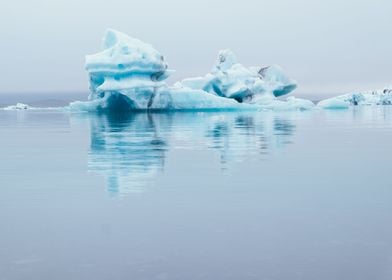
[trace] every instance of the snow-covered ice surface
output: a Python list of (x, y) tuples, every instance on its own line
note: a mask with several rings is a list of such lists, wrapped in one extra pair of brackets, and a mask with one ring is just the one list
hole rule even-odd
[(238, 62), (233, 52), (229, 50), (223, 50), (219, 52), (217, 61), (210, 73), (203, 77), (190, 78), (178, 82), (172, 87), (167, 85), (165, 81), (172, 71), (168, 69), (168, 65), (163, 55), (150, 45), (112, 29), (107, 29), (103, 41), (103, 50), (98, 53), (86, 56), (86, 69), (89, 74), (91, 93), (87, 102), (77, 101), (70, 104), (69, 109), (77, 111), (100, 111), (104, 110), (115, 111), (140, 110), (248, 110), (267, 109), (288, 110), (297, 109), (301, 110), (313, 107), (313, 103), (307, 100), (292, 98), (286, 101), (276, 99), (276, 97), (288, 94), (296, 88), (297, 83), (286, 75), (280, 67), (276, 65), (265, 67), (245, 67)]
[(392, 105), (392, 85), (379, 90), (363, 92), (355, 93), (351, 93), (339, 96), (326, 99), (319, 102), (316, 106), (326, 109), (346, 109), (351, 106), (370, 105)]

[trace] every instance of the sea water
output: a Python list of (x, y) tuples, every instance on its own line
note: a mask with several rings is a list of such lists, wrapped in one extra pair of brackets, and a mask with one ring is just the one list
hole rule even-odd
[(303, 112), (205, 112), (102, 114), (79, 114), (56, 110), (0, 111), (0, 279), (135, 279), (216, 280), (220, 279), (345, 280), (392, 279), (392, 107), (364, 107), (332, 111), (315, 110)]

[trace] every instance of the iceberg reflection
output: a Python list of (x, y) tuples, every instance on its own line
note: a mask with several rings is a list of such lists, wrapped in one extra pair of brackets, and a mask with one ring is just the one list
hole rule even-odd
[(164, 169), (167, 154), (176, 150), (185, 150), (191, 157), (198, 147), (205, 147), (217, 154), (223, 169), (230, 169), (230, 164), (250, 158), (255, 159), (261, 159), (272, 150), (281, 148), (291, 143), (291, 137), (295, 131), (295, 126), (288, 116), (278, 117), (273, 112), (263, 113), (233, 113), (195, 113), (148, 114), (142, 113), (103, 114), (90, 116), (91, 130), (91, 141), (88, 159), (88, 166), (89, 170), (103, 175), (107, 182), (107, 191), (112, 194), (124, 194), (132, 192), (142, 192), (148, 184), (153, 183), (155, 179)]
[[(111, 114), (109, 115), (99, 115), (91, 117), (91, 142), (89, 156), (89, 170), (104, 174), (107, 181), (107, 188), (110, 193), (118, 193), (137, 192), (142, 190), (141, 187), (149, 181), (154, 178), (155, 173), (160, 171), (164, 165), (165, 155), (167, 148), (166, 137), (159, 134), (161, 133), (159, 121), (164, 122), (171, 121), (163, 116), (159, 119), (151, 115), (145, 114)], [(171, 126), (167, 122), (164, 127)]]
[(242, 161), (250, 157), (258, 157), (267, 153), (271, 150), (282, 147), (287, 144), (291, 143), (290, 136), (295, 132), (295, 126), (290, 119), (279, 118), (274, 114), (265, 113), (267, 114), (239, 114), (236, 116), (227, 116), (223, 119), (216, 121), (207, 131), (206, 137), (211, 139), (212, 143), (208, 146), (212, 149), (219, 151), (221, 163), (224, 167), (231, 162)]

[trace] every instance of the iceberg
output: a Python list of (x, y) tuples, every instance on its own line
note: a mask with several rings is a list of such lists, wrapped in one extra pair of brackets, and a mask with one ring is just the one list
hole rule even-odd
[(161, 54), (150, 45), (139, 40), (135, 39), (115, 30), (110, 29), (106, 31), (103, 42), (103, 51), (96, 54), (86, 56), (86, 69), (89, 73), (91, 94), (88, 99), (94, 101), (98, 100), (101, 108), (113, 106), (119, 109), (145, 109), (151, 107), (154, 102), (154, 97), (159, 93), (159, 89), (165, 85), (164, 81), (169, 75), (168, 66), (162, 54)]
[(235, 99), (240, 102), (252, 103), (255, 96), (274, 97), (282, 96), (291, 92), (297, 87), (297, 82), (285, 75), (280, 67), (276, 65), (265, 67), (251, 67), (247, 68), (237, 62), (235, 54), (230, 50), (223, 50), (218, 53), (218, 58), (211, 72), (204, 77), (188, 78), (176, 83), (175, 86), (179, 88), (194, 89), (203, 90), (218, 96)]
[(22, 103), (17, 103), (16, 105), (12, 105), (2, 108), (5, 110), (26, 110), (34, 108), (26, 104)]
[(314, 104), (310, 101), (293, 98), (285, 101), (276, 98), (290, 93), (297, 87), (297, 83), (286, 75), (280, 67), (276, 65), (265, 67), (245, 67), (238, 63), (236, 57), (231, 50), (223, 50), (219, 52), (217, 60), (210, 73), (203, 77), (189, 78), (178, 82), (173, 86), (167, 86), (166, 80), (173, 71), (169, 69), (164, 56), (151, 45), (130, 37), (116, 30), (108, 29), (104, 35), (102, 51), (91, 55), (87, 55), (85, 67), (89, 75), (90, 94), (87, 102), (79, 101), (70, 103), (69, 109), (79, 111), (91, 111), (184, 110), (246, 110), (269, 109), (310, 109)]
[(351, 106), (372, 105), (392, 105), (392, 85), (379, 90), (363, 92), (346, 94), (322, 100), (317, 104), (318, 107), (326, 109), (346, 109)]
[(41, 111), (45, 111), (49, 110), (53, 111), (54, 110), (62, 110), (65, 108), (63, 107), (34, 107), (24, 103), (18, 102), (17, 104), (8, 106), (1, 108), (0, 109), (0, 110), (13, 111), (22, 111), (33, 110), (37, 111), (37, 110)]
[(319, 107), (325, 109), (348, 109), (350, 105), (351, 104), (347, 101), (346, 100), (335, 97), (336, 98), (330, 98), (323, 100), (322, 100), (316, 105)]

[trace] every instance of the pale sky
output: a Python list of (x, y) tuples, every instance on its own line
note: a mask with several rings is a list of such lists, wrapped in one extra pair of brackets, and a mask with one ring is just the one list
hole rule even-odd
[(210, 70), (218, 51), (223, 48), (233, 49), (242, 64), (249, 66), (279, 64), (300, 84), (296, 93), (308, 95), (344, 93), (350, 91), (381, 88), (392, 83), (392, 1), (388, 0), (307, 0), (277, 0), (271, 1), (243, 0), (239, 1), (207, 0), (190, 1), (172, 0), (159, 1), (143, 0), (136, 1), (108, 0), (5, 0), (0, 9), (1, 50), (0, 55), (0, 93), (50, 93), (57, 94), (88, 91), (88, 78), (84, 68), (84, 55), (99, 51), (102, 37), (106, 28), (114, 28), (151, 44), (164, 55), (171, 69), (177, 70), (169, 83), (184, 77), (204, 75)]

